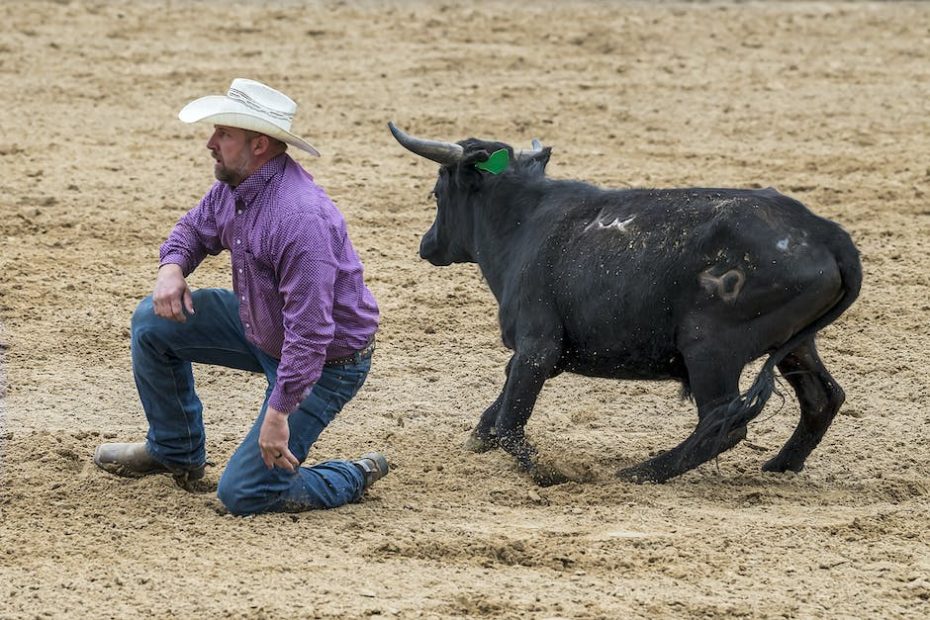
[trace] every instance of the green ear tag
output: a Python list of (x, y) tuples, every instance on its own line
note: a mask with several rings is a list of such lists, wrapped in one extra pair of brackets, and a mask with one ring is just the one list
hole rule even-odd
[(475, 164), (476, 168), (490, 173), (496, 175), (506, 170), (509, 166), (509, 154), (507, 149), (500, 149), (491, 154), (487, 160)]

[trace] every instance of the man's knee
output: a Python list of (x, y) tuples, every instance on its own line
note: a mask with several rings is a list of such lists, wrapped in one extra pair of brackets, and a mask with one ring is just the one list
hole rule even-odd
[(251, 514), (255, 512), (255, 500), (246, 493), (241, 485), (227, 476), (222, 476), (219, 482), (217, 490), (217, 497), (230, 513), (240, 516)]
[(163, 352), (165, 348), (170, 348), (172, 342), (178, 338), (178, 330), (185, 329), (185, 324), (162, 318), (155, 314), (153, 299), (149, 296), (141, 301), (133, 314), (131, 322), (131, 346), (134, 351), (151, 350), (159, 352)]
[(152, 297), (148, 296), (138, 304), (132, 316), (131, 323), (131, 337), (134, 344), (144, 343), (151, 344), (169, 341), (177, 336), (178, 332), (189, 327), (190, 321), (183, 323), (161, 317), (156, 314)]
[(155, 313), (152, 297), (148, 296), (138, 304), (132, 316), (131, 323), (131, 333), (133, 341), (138, 342), (142, 340), (146, 336), (159, 328), (160, 319)]
[(146, 296), (137, 306), (132, 316), (131, 323), (134, 330), (137, 326), (141, 326), (150, 322), (156, 317), (154, 310), (154, 303), (151, 296)]
[(217, 497), (230, 513), (239, 516), (244, 516), (267, 511), (275, 499), (267, 493), (256, 492), (255, 486), (228, 474), (229, 467), (227, 464), (227, 471), (221, 476), (217, 489)]

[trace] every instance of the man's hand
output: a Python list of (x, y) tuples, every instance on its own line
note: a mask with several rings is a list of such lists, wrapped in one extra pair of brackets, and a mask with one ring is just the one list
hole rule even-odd
[(259, 442), (262, 458), (267, 468), (271, 469), (276, 466), (291, 472), (295, 472), (300, 463), (288, 448), (289, 432), (288, 415), (268, 406), (260, 431)]
[(160, 317), (180, 322), (186, 322), (185, 308), (189, 314), (194, 314), (191, 291), (186, 282), (180, 266), (175, 264), (165, 264), (160, 267), (152, 297), (153, 297), (155, 314)]

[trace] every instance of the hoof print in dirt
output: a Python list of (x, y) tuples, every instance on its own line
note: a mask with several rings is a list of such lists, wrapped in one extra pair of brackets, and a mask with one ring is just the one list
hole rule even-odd
[(182, 489), (190, 493), (199, 494), (212, 493), (216, 491), (218, 485), (217, 481), (209, 478), (204, 478), (193, 480), (189, 479), (185, 476), (173, 476), (175, 484)]
[(536, 469), (531, 474), (534, 482), (541, 487), (546, 487), (553, 486), (570, 482), (570, 480), (559, 472), (542, 470)]
[(590, 481), (592, 477), (590, 472), (586, 467), (567, 463), (558, 463), (537, 459), (531, 472), (532, 477), (534, 481), (538, 486), (545, 487), (572, 482), (585, 482)]

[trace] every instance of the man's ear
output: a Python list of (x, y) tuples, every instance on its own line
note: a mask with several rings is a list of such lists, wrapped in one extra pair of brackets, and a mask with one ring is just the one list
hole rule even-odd
[(263, 134), (260, 134), (252, 140), (251, 149), (253, 156), (260, 156), (268, 152), (271, 147), (271, 141), (269, 137)]

